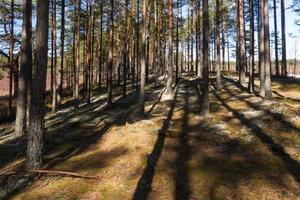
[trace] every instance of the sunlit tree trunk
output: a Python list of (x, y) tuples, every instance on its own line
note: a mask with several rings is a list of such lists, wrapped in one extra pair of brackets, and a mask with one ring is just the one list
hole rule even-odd
[(144, 106), (145, 102), (145, 92), (146, 74), (146, 43), (147, 25), (147, 7), (146, 9), (147, 4), (147, 0), (144, 0), (143, 3), (143, 21), (142, 19), (143, 24), (142, 39), (141, 58), (141, 74), (140, 93), (140, 113), (143, 117), (145, 110)]
[(278, 39), (277, 22), (277, 8), (276, 1), (278, 0), (273, 0), (273, 4), (274, 18), (274, 31), (275, 39), (274, 37), (275, 41), (274, 39), (275, 45), (275, 62), (276, 76), (279, 76), (280, 74), (279, 66), (278, 55)]
[(167, 80), (166, 95), (172, 98), (174, 94), (173, 93), (172, 82), (173, 84), (173, 0), (169, 0), (169, 26), (168, 43), (169, 50), (168, 53), (168, 59), (167, 76)]
[(260, 0), (259, 7), (259, 60), (260, 78), (260, 90), (259, 92), (260, 96), (264, 97), (265, 95), (265, 84), (264, 86), (265, 78), (265, 69), (264, 65), (265, 61), (264, 46), (264, 30), (263, 19), (264, 21), (263, 10), (264, 7), (263, 2), (265, 0)]
[(245, 69), (246, 65), (245, 60), (245, 40), (244, 21), (244, 14), (243, 0), (237, 0), (238, 10), (238, 18), (237, 20), (239, 21), (238, 26), (238, 47), (239, 45), (238, 52), (238, 57), (239, 63), (238, 61), (239, 78), (239, 82), (240, 84), (244, 84), (245, 82)]
[(153, 55), (152, 68), (154, 73), (155, 85), (155, 87), (157, 83), (158, 69), (158, 58), (157, 60), (158, 52), (158, 35), (157, 30), (158, 32), (157, 16), (158, 12), (157, 11), (157, 0), (153, 0), (154, 23), (153, 26), (154, 26), (153, 35)]
[(175, 62), (176, 60), (175, 66), (176, 64), (175, 76), (175, 80), (176, 84), (178, 83), (179, 79), (179, 21), (178, 23), (179, 19), (179, 0), (177, 0), (177, 12), (176, 27), (176, 58)]
[(270, 49), (270, 45), (269, 26), (269, 11), (268, 0), (262, 0), (264, 5), (263, 13), (264, 35), (264, 59), (265, 77), (265, 84), (264, 82), (265, 90), (265, 97), (266, 99), (270, 99), (272, 98), (271, 79), (271, 68)]
[(61, 26), (60, 39), (61, 43), (60, 52), (60, 80), (58, 89), (57, 104), (60, 105), (61, 103), (62, 95), (63, 91), (64, 77), (64, 56), (65, 32), (65, 0), (61, 0)]

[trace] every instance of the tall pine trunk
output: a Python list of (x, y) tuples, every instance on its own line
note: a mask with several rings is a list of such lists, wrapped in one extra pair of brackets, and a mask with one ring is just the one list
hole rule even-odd
[(21, 48), (20, 57), (20, 63), (19, 84), (19, 88), (17, 100), (17, 109), (15, 127), (15, 136), (21, 136), (25, 135), (26, 129), (26, 118), (27, 102), (28, 80), (29, 69), (32, 65), (32, 30), (31, 26), (32, 22), (32, 0), (23, 0), (22, 6), (23, 8), (23, 19)]
[(170, 98), (172, 99), (174, 95), (173, 92), (172, 84), (173, 82), (173, 0), (169, 0), (169, 20), (168, 45), (169, 49), (168, 54), (168, 59), (167, 76), (167, 80), (166, 95)]
[(278, 39), (277, 22), (277, 10), (276, 1), (278, 0), (273, 0), (273, 4), (274, 18), (274, 35), (275, 41), (274, 39), (275, 45), (275, 62), (276, 76), (279, 76), (280, 74), (279, 64), (278, 57)]
[(53, 69), (52, 77), (53, 75), (52, 89), (53, 93), (52, 94), (52, 112), (54, 112), (56, 111), (57, 99), (57, 53), (56, 36), (57, 36), (56, 31), (56, 0), (52, 0), (52, 44), (52, 52), (53, 50), (52, 57), (52, 64), (51, 62)]
[(99, 40), (98, 44), (99, 42), (99, 46), (98, 53), (99, 51), (98, 62), (98, 86), (100, 90), (101, 88), (102, 82), (102, 78), (103, 62), (103, 4), (101, 0), (100, 3), (100, 35)]
[(128, 57), (128, 35), (127, 37), (128, 29), (128, 0), (125, 0), (125, 19), (124, 23), (123, 44), (123, 90), (122, 90), (124, 98), (126, 95), (127, 79), (127, 75)]
[(79, 104), (79, 77), (80, 59), (80, 23), (81, 19), (80, 15), (81, 11), (81, 0), (77, 0), (77, 8), (76, 25), (76, 38), (75, 42), (76, 50), (76, 63), (74, 73), (74, 79), (75, 91), (74, 89), (75, 94), (74, 94), (75, 112), (79, 111), (78, 110)]
[(202, 92), (201, 112), (205, 115), (210, 112), (209, 111), (209, 45), (208, 47), (209, 41), (209, 9), (208, 0), (203, 0), (203, 21), (202, 25), (203, 35), (203, 40), (202, 45), (203, 45), (202, 49), (203, 53), (203, 72), (202, 77), (203, 75), (203, 80), (201, 88)]
[(146, 46), (147, 22), (147, 11), (146, 6), (147, 0), (144, 0), (143, 3), (143, 26), (142, 39), (141, 58), (141, 74), (140, 93), (140, 113), (143, 117), (145, 110), (144, 106), (145, 102), (145, 93), (146, 75)]
[(112, 104), (112, 77), (113, 59), (114, 40), (114, 0), (110, 0), (109, 11), (109, 48), (108, 67), (107, 77), (108, 79), (107, 96), (107, 104)]
[(286, 30), (285, 23), (286, 25), (285, 18), (285, 0), (281, 0), (281, 26), (282, 42), (282, 75), (286, 77), (288, 74), (287, 69), (286, 52)]
[(216, 0), (216, 43), (217, 53), (216, 58), (217, 56), (216, 63), (216, 74), (217, 90), (220, 90), (221, 88), (221, 65), (220, 44), (220, 0)]
[(37, 0), (37, 10), (36, 41), (35, 61), (33, 77), (31, 105), (30, 111), (31, 113), (30, 125), (28, 134), (27, 139), (27, 154), (26, 167), (29, 169), (40, 169), (43, 163), (42, 161), (43, 153), (45, 125), (44, 117), (45, 113), (45, 95), (44, 95), (46, 88), (47, 60), (48, 62), (48, 30), (49, 0)]
[(238, 57), (239, 63), (238, 61), (239, 78), (239, 82), (240, 84), (244, 84), (245, 82), (245, 72), (246, 68), (245, 57), (245, 39), (244, 20), (244, 11), (243, 0), (237, 0), (238, 2), (238, 8), (237, 6), (238, 12), (238, 18), (237, 20), (239, 21), (238, 26), (238, 46), (239, 46)]
[(263, 12), (264, 36), (264, 64), (265, 76), (264, 81), (265, 81), (264, 85), (265, 89), (265, 97), (266, 99), (270, 99), (272, 98), (271, 79), (271, 68), (270, 49), (270, 45), (269, 26), (269, 11), (268, 0), (263, 0), (264, 7)]
[(255, 49), (254, 42), (254, 9), (253, 0), (249, 0), (249, 4), (250, 20), (250, 61), (249, 76), (248, 89), (249, 93), (253, 93), (254, 89), (254, 47)]
[(14, 48), (14, 0), (11, 0), (10, 9), (11, 13), (10, 26), (10, 40), (9, 57), (9, 100), (8, 113), (8, 117), (11, 117), (12, 113), (12, 109), (13, 91), (13, 78), (14, 60), (13, 56)]
[(259, 60), (260, 78), (260, 89), (259, 93), (261, 97), (265, 97), (265, 84), (264, 86), (265, 78), (265, 69), (264, 65), (265, 61), (264, 46), (264, 27), (263, 22), (264, 24), (263, 7), (264, 9), (263, 1), (265, 0), (260, 0), (259, 7)]
[(60, 105), (61, 103), (62, 95), (63, 91), (64, 77), (64, 56), (65, 32), (65, 0), (61, 0), (61, 31), (60, 40), (61, 44), (60, 51), (60, 80), (58, 89), (57, 104)]

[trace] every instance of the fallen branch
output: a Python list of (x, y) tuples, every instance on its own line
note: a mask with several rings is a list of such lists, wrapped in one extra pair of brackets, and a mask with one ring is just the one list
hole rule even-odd
[[(63, 171), (46, 170), (31, 170), (27, 169), (29, 170), (23, 170), (24, 172), (33, 173), (45, 174), (58, 175), (67, 176), (77, 178), (89, 179), (93, 179), (100, 180), (99, 177), (95, 176), (87, 176), (76, 173)], [(13, 171), (11, 172), (1, 173), (0, 176), (3, 175), (10, 175), (15, 174), (19, 171)]]
[(61, 175), (65, 175), (77, 178), (91, 179), (95, 179), (99, 180), (99, 177), (95, 176), (87, 176), (76, 173), (71, 172), (61, 171), (45, 170), (25, 170), (26, 172), (33, 173), (42, 173), (46, 174)]

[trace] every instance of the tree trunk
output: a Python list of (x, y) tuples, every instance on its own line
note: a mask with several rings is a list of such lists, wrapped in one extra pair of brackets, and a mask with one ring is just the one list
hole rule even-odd
[(216, 74), (217, 90), (220, 90), (221, 88), (221, 64), (220, 57), (221, 59), (220, 50), (220, 3), (219, 1), (221, 0), (216, 0), (216, 46), (217, 50), (216, 69)]
[(64, 77), (64, 47), (65, 29), (65, 0), (61, 0), (61, 39), (60, 56), (61, 60), (60, 61), (60, 80), (58, 89), (57, 104), (60, 105), (61, 103), (62, 95), (63, 91)]
[(276, 1), (278, 0), (273, 0), (273, 4), (274, 8), (273, 7), (274, 15), (274, 26), (275, 48), (275, 62), (276, 76), (279, 76), (280, 74), (278, 59), (278, 38), (277, 23), (277, 10)]
[(202, 22), (203, 28), (202, 26), (203, 34), (203, 43), (202, 41), (203, 49), (202, 47), (203, 53), (202, 52), (203, 56), (203, 81), (201, 89), (202, 91), (202, 98), (201, 111), (205, 116), (208, 112), (209, 114), (209, 48), (208, 43), (209, 45), (209, 9), (208, 0), (203, 0), (203, 24)]
[(136, 13), (135, 13), (137, 16), (137, 22), (135, 23), (136, 27), (135, 25), (136, 41), (136, 64), (135, 68), (136, 74), (136, 81), (135, 79), (136, 85), (136, 90), (138, 90), (139, 75), (140, 63), (140, 54), (139, 56), (140, 48), (139, 44), (140, 36), (140, 30), (139, 26), (140, 20), (139, 15), (140, 17), (140, 0), (137, 0), (137, 4)]
[(285, 18), (285, 0), (281, 0), (281, 26), (282, 42), (282, 74), (285, 78), (288, 74), (287, 69), (286, 52), (286, 32), (285, 23), (286, 25)]
[(240, 84), (244, 84), (245, 82), (245, 64), (246, 66), (245, 59), (245, 40), (244, 21), (244, 14), (243, 0), (238, 0), (238, 18), (237, 20), (239, 21), (238, 26), (238, 39), (239, 53), (238, 57), (239, 61), (238, 70), (239, 68), (239, 82)]
[(250, 20), (250, 61), (249, 76), (248, 89), (249, 93), (253, 93), (254, 89), (254, 47), (255, 49), (254, 42), (254, 15), (253, 0), (249, 0), (249, 4)]
[(176, 58), (175, 62), (176, 60), (175, 66), (176, 64), (175, 77), (175, 82), (177, 86), (179, 79), (179, 0), (177, 0), (177, 12), (176, 27)]
[(155, 87), (157, 83), (158, 69), (157, 65), (158, 65), (157, 59), (158, 45), (158, 36), (157, 29), (158, 31), (157, 25), (158, 27), (157, 20), (157, 0), (153, 0), (154, 6), (154, 22), (153, 27), (154, 25), (153, 36), (153, 55), (152, 68), (154, 73), (155, 85)]
[(13, 78), (14, 60), (13, 56), (14, 46), (14, 0), (11, 0), (11, 6), (10, 4), (11, 10), (10, 28), (10, 40), (9, 57), (9, 100), (8, 113), (8, 117), (11, 117), (12, 113), (12, 109), (13, 91), (13, 87), (12, 89), (13, 82)]
[(167, 81), (166, 94), (169, 98), (173, 98), (174, 94), (173, 93), (172, 83), (173, 83), (173, 46), (173, 0), (169, 0), (169, 26), (168, 43), (169, 50), (168, 53), (168, 60), (167, 77)]
[(19, 88), (17, 102), (17, 109), (15, 127), (15, 136), (21, 136), (25, 135), (26, 129), (26, 116), (27, 102), (28, 80), (28, 75), (29, 71), (28, 68), (31, 68), (32, 64), (32, 30), (31, 26), (32, 10), (32, 0), (24, 0), (22, 5), (23, 9), (23, 19), (21, 48), (20, 57), (20, 63), (19, 84)]
[(57, 99), (57, 62), (57, 53), (56, 36), (56, 0), (52, 0), (52, 39), (53, 45), (52, 47), (54, 52), (54, 56), (52, 53), (52, 59), (54, 59), (53, 70), (53, 75), (52, 73), (53, 78), (53, 82), (52, 89), (53, 93), (52, 94), (52, 112), (54, 112), (56, 111)]
[(128, 29), (128, 0), (125, 0), (125, 17), (124, 28), (123, 49), (123, 97), (127, 96), (126, 95), (127, 79), (127, 74), (128, 52), (128, 35), (127, 37)]
[(75, 112), (79, 111), (78, 110), (79, 104), (79, 77), (80, 59), (80, 24), (81, 16), (80, 18), (81, 6), (81, 0), (77, 0), (77, 8), (76, 25), (76, 64), (74, 72), (75, 72), (74, 74), (75, 96), (74, 94)]
[(269, 26), (269, 11), (268, 0), (263, 0), (264, 6), (263, 13), (264, 19), (263, 17), (264, 31), (264, 59), (265, 77), (265, 84), (264, 82), (265, 88), (265, 97), (266, 99), (270, 99), (272, 98), (271, 79), (271, 68), (270, 49), (270, 45)]
[(264, 50), (264, 27), (263, 22), (264, 24), (263, 7), (264, 9), (263, 1), (265, 0), (260, 0), (259, 7), (259, 57), (260, 75), (260, 91), (259, 93), (261, 97), (265, 97), (265, 83), (264, 85), (265, 79), (265, 69), (264, 65), (265, 61), (263, 60), (265, 60), (264, 55), (265, 57)]
[(87, 13), (88, 17), (87, 18), (87, 22), (86, 27), (87, 25), (87, 30), (86, 35), (87, 33), (86, 41), (87, 45), (86, 46), (86, 65), (87, 63), (86, 74), (87, 98), (87, 102), (89, 105), (91, 98), (91, 67), (92, 63), (91, 48), (92, 44), (90, 43), (92, 42), (91, 39), (92, 31), (91, 33), (92, 25), (92, 13), (91, 8), (92, 10), (91, 4), (91, 0), (88, 1), (87, 9)]
[(187, 71), (190, 72), (190, 32), (189, 34), (190, 30), (190, 26), (189, 17), (190, 15), (189, 14), (190, 10), (189, 12), (189, 7), (186, 9), (188, 9), (187, 20), (188, 20), (187, 29), (187, 62), (188, 66), (187, 69), (188, 67)]
[(193, 21), (194, 17), (194, 0), (192, 0), (191, 4), (192, 2), (191, 17), (191, 35), (190, 33), (191, 37), (191, 71), (194, 72), (194, 55), (193, 57), (194, 51), (194, 19)]
[(36, 52), (35, 56), (36, 64), (34, 65), (33, 82), (32, 88), (31, 109), (30, 108), (31, 113), (30, 126), (27, 138), (27, 152), (26, 169), (40, 169), (42, 166), (42, 161), (44, 141), (44, 136), (45, 128), (44, 128), (45, 102), (46, 76), (47, 71), (48, 51), (48, 30), (49, 0), (37, 0), (37, 7), (36, 44)]
[(146, 52), (146, 43), (147, 25), (147, 16), (146, 9), (147, 5), (147, 0), (144, 0), (143, 3), (143, 25), (142, 40), (141, 59), (141, 76), (140, 95), (140, 113), (143, 117), (145, 110), (144, 106), (145, 102), (145, 92), (146, 74)]
[(112, 104), (112, 77), (113, 59), (114, 40), (114, 11), (113, 13), (114, 7), (114, 0), (110, 0), (109, 13), (109, 48), (108, 67), (107, 77), (108, 79), (107, 96), (107, 104)]
[(102, 60), (103, 62), (103, 4), (101, 0), (100, 2), (100, 32), (99, 43), (99, 47), (98, 52), (99, 50), (99, 55), (98, 60), (99, 64), (98, 81), (98, 85), (99, 89), (101, 89), (102, 79), (102, 70), (103, 66), (101, 65), (103, 65)]

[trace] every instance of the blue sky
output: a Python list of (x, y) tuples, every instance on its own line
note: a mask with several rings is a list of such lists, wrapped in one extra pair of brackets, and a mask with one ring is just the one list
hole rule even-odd
[[(287, 49), (287, 58), (293, 59), (295, 57), (295, 43), (296, 45), (296, 50), (300, 48), (300, 26), (295, 25), (295, 20), (300, 18), (300, 16), (299, 16), (290, 9), (286, 9), (286, 29)], [(281, 30), (280, 5), (279, 1), (277, 4), (277, 13), (278, 31), (280, 31)], [(273, 11), (274, 10), (270, 9), (270, 31), (273, 32), (274, 30), (274, 18)], [(286, 8), (290, 7), (292, 3), (292, 0), (286, 0)], [(294, 35), (299, 37), (297, 38), (293, 38), (288, 34), (292, 34)], [(300, 54), (300, 51), (298, 51), (296, 55), (297, 55), (297, 58)], [(281, 39), (281, 32), (279, 32), (279, 39)], [(272, 51), (272, 57), (274, 57), (274, 53)]]

